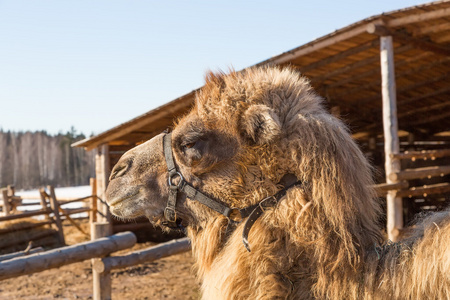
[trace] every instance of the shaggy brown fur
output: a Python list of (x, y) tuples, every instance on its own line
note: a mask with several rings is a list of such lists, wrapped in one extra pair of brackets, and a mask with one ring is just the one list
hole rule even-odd
[[(188, 227), (204, 299), (450, 299), (450, 218), (448, 212), (438, 213), (421, 223), (410, 238), (399, 244), (378, 245), (382, 242), (378, 220), (380, 209), (373, 190), (370, 166), (342, 122), (329, 114), (323, 107), (321, 98), (314, 93), (307, 80), (291, 69), (268, 68), (250, 69), (228, 75), (208, 75), (205, 87), (197, 94), (195, 106), (189, 114), (180, 120), (173, 130), (172, 148), (177, 166), (187, 181), (205, 193), (232, 207), (241, 208), (257, 203), (262, 199), (277, 192), (281, 188), (277, 184), (285, 174), (293, 174), (304, 183), (301, 187), (291, 188), (276, 207), (265, 212), (252, 228), (249, 238), (252, 251), (248, 253), (242, 243), (243, 222), (228, 237), (225, 232), (227, 219), (203, 205), (184, 197), (180, 198), (177, 205), (177, 214)], [(145, 215), (155, 222), (161, 220), (168, 195), (167, 170), (162, 148), (162, 134), (125, 154), (114, 169), (107, 192), (111, 210), (115, 215), (126, 218)]]

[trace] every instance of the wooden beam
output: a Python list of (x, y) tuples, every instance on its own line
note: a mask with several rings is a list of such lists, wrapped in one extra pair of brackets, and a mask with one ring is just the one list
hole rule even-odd
[[(398, 93), (398, 96), (406, 99), (397, 102), (399, 107), (401, 107), (407, 104), (417, 102), (422, 100), (440, 95), (446, 93), (450, 91), (450, 87), (445, 87), (432, 92), (420, 95), (412, 98), (406, 97), (403, 93), (410, 89), (411, 86), (402, 91), (401, 89)], [(374, 129), (379, 121), (373, 118), (382, 110), (378, 108), (374, 108), (376, 109), (371, 110), (370, 114), (365, 114), (361, 117), (361, 113), (355, 115), (370, 121), (368, 126), (362, 127), (359, 130), (364, 131)], [(358, 101), (358, 106), (364, 106), (366, 103), (377, 100), (379, 97), (378, 95), (369, 98), (365, 98)], [(399, 119), (411, 114), (415, 110), (411, 110), (398, 114)], [(434, 107), (434, 105), (422, 108), (428, 110)], [(437, 104), (443, 107), (447, 106), (448, 103)], [(441, 119), (445, 117), (445, 116), (437, 118)], [(348, 121), (352, 124), (352, 119)], [(426, 84), (430, 83), (428, 80)], [(417, 87), (415, 84), (412, 86)], [(435, 81), (432, 78), (431, 81)]]
[(0, 263), (0, 280), (11, 278), (34, 273), (82, 261), (96, 257), (100, 257), (110, 253), (129, 248), (133, 246), (136, 242), (136, 236), (130, 232), (125, 232), (109, 237), (60, 248), (23, 257), (16, 258)]
[(389, 27), (396, 27), (403, 26), (408, 24), (427, 21), (435, 19), (449, 17), (450, 15), (450, 8), (443, 8), (445, 9), (441, 9), (428, 12), (421, 12), (416, 14), (410, 15), (403, 17), (395, 18), (391, 20), (387, 20), (386, 22), (386, 26)]
[(59, 240), (62, 245), (65, 245), (65, 241), (62, 223), (59, 212), (59, 204), (56, 198), (54, 187), (49, 185), (47, 188), (48, 188), (50, 195), (50, 205), (53, 212), (55, 224), (57, 227)]
[(29, 222), (20, 224), (20, 228), (10, 227), (1, 228), (0, 230), (0, 234), (4, 234), (12, 232), (16, 232), (17, 233), (18, 231), (27, 230), (34, 228), (43, 226), (50, 225), (50, 228), (53, 221), (49, 220), (51, 221), (38, 222), (36, 223), (32, 222), (28, 223)]
[[(412, 115), (431, 111), (432, 110), (442, 109), (448, 107), (446, 106), (450, 106), (450, 101), (446, 102), (432, 105), (428, 105), (420, 108), (409, 110), (403, 112), (398, 114), (398, 119), (403, 118), (412, 116)], [(423, 95), (422, 94), (421, 99), (429, 98), (430, 96)], [(441, 89), (443, 90), (450, 91), (450, 87), (445, 87), (447, 88)], [(431, 94), (436, 95), (436, 92), (431, 92), (433, 93), (428, 93)]]
[(417, 28), (418, 29), (414, 29), (413, 34), (413, 36), (420, 36), (432, 33), (434, 33), (442, 31), (446, 31), (450, 30), (450, 23), (442, 23), (440, 24), (434, 24), (430, 26)]
[(15, 220), (18, 219), (27, 218), (35, 216), (47, 214), (51, 213), (51, 210), (49, 209), (45, 210), (40, 210), (24, 212), (19, 214), (9, 215), (0, 217), (0, 222), (5, 221)]
[(430, 185), (425, 185), (421, 187), (414, 187), (407, 190), (398, 191), (397, 194), (398, 197), (410, 197), (408, 198), (417, 197), (426, 197), (429, 195), (443, 194), (449, 192), (450, 192), (450, 183), (442, 183), (438, 184)]
[(392, 154), (392, 157), (398, 159), (412, 159), (413, 161), (417, 159), (430, 159), (434, 160), (436, 158), (446, 157), (450, 157), (450, 149), (443, 149), (439, 150), (431, 150), (425, 151), (427, 150), (419, 151), (407, 151), (403, 153), (400, 153)]
[[(446, 57), (435, 61), (431, 63), (420, 65), (416, 67), (405, 70), (396, 74), (397, 78), (404, 77), (415, 74), (418, 74), (424, 71), (447, 63), (450, 61), (450, 57)], [(381, 80), (372, 80), (365, 84), (359, 85), (355, 88), (347, 89), (346, 91), (335, 94), (333, 94), (333, 97), (339, 98), (345, 95), (351, 95), (355, 94), (360, 91), (364, 90), (368, 90), (372, 88), (381, 84)], [(360, 79), (360, 76), (355, 76), (355, 77)]]
[[(329, 89), (337, 87), (348, 83), (356, 80), (360, 80), (364, 78), (373, 76), (381, 74), (380, 73), (380, 68), (378, 65), (377, 67), (362, 73), (360, 73), (355, 76), (351, 76), (347, 78), (342, 79), (327, 85), (327, 89)], [(411, 63), (421, 59), (426, 58), (432, 55), (431, 53), (426, 52), (421, 54), (398, 61), (396, 61), (396, 67), (401, 67), (399, 66), (407, 65)]]
[(93, 266), (93, 269), (100, 273), (108, 272), (114, 269), (123, 268), (143, 263), (149, 263), (155, 260), (177, 254), (189, 251), (191, 248), (191, 244), (189, 238), (183, 238), (174, 240), (164, 243), (158, 245), (150, 248), (137, 251), (131, 253), (123, 256), (116, 256), (104, 258), (103, 260), (97, 260)]
[[(277, 56), (257, 64), (254, 66), (259, 66), (271, 64), (281, 64), (288, 63), (297, 58), (304, 55), (307, 55), (320, 49), (325, 48), (367, 32), (367, 23), (364, 22), (360, 25), (342, 32), (330, 34), (308, 44), (283, 53)], [(402, 17), (384, 21), (383, 16), (380, 16), (371, 23), (375, 24), (384, 24), (390, 28), (397, 27), (411, 23), (424, 21), (449, 16), (449, 9), (444, 9), (428, 12), (415, 14), (410, 16)]]
[(420, 49), (426, 51), (430, 51), (440, 55), (446, 56), (450, 56), (450, 48), (443, 45), (438, 44), (417, 38), (414, 37), (404, 31), (398, 32), (400, 31), (395, 31), (385, 26), (378, 24), (369, 24), (367, 27), (367, 31), (368, 33), (380, 36), (394, 36), (395, 40), (403, 44), (412, 44), (415, 48)]
[(434, 122), (439, 121), (446, 118), (450, 117), (450, 111), (448, 111), (441, 114), (434, 115), (422, 118), (420, 120), (412, 122), (409, 122), (409, 126), (414, 126), (421, 125)]
[[(67, 211), (59, 207), (59, 210), (62, 215), (74, 226), (81, 232), (86, 236), (89, 236), (89, 234), (84, 231), (82, 227), (75, 222), (70, 216), (70, 211)], [(85, 208), (81, 211), (85, 212), (86, 210), (89, 211), (91, 210), (89, 208)], [(77, 214), (78, 213), (80, 209), (74, 209), (77, 210)]]
[[(346, 73), (350, 74), (356, 69), (375, 63), (379, 62), (379, 57), (375, 55), (374, 56), (352, 63), (341, 68), (336, 69), (323, 75), (311, 77), (311, 81), (314, 82), (322, 83), (324, 81), (336, 76)], [(406, 45), (399, 47), (396, 51), (396, 53), (401, 53), (412, 49), (414, 48), (410, 45)]]
[(388, 191), (395, 190), (399, 190), (406, 189), (410, 186), (409, 185), (407, 181), (398, 181), (400, 182), (390, 183), (385, 183), (374, 185), (373, 187), (377, 193), (377, 195), (381, 197), (382, 196), (384, 197)]
[(379, 45), (379, 39), (375, 39), (375, 40), (370, 41), (361, 45), (354, 47), (326, 58), (310, 64), (303, 66), (299, 66), (299, 70), (303, 73), (319, 68), (343, 59), (347, 57), (367, 50), (375, 47)]
[(450, 34), (448, 33), (443, 33), (438, 36), (432, 38), (432, 41), (439, 44), (444, 44), (450, 41)]
[[(391, 36), (382, 36), (380, 39), (380, 59), (382, 82), (382, 95), (383, 117), (384, 138), (385, 150), (385, 161), (386, 183), (397, 183), (388, 178), (389, 174), (400, 171), (400, 161), (392, 158), (391, 154), (399, 153), (399, 143), (397, 119), (396, 92), (395, 72), (394, 63), (393, 41)], [(396, 196), (396, 191), (389, 191), (386, 198), (387, 202), (387, 231), (389, 239), (395, 242), (399, 239), (400, 231), (403, 227), (402, 199)]]
[(446, 46), (431, 42), (415, 38), (407, 34), (402, 32), (403, 33), (395, 33), (394, 35), (395, 39), (404, 44), (410, 44), (412, 45), (416, 48), (425, 51), (433, 52), (433, 53), (444, 56), (449, 56), (450, 54), (450, 48)]
[[(53, 231), (46, 230), (44, 231), (32, 231), (25, 235), (18, 235), (14, 237), (14, 245), (27, 245), (31, 242), (32, 242), (41, 246), (45, 243), (50, 244), (54, 243), (54, 238), (55, 232)], [(11, 243), (6, 240), (4, 240), (0, 239), (0, 249), (7, 249), (12, 247)], [(42, 241), (42, 239), (45, 239), (49, 237), (51, 237), (50, 240), (46, 240)], [(0, 262), (0, 274), (1, 272), (1, 266), (2, 264)]]
[(314, 41), (302, 46), (286, 52), (257, 64), (254, 66), (261, 66), (275, 64), (281, 64), (288, 63), (297, 58), (306, 55), (324, 48), (328, 47), (357, 36), (366, 32), (365, 26), (357, 26), (357, 27), (341, 32), (337, 33), (333, 33), (318, 39)]
[(72, 144), (72, 147), (83, 147), (88, 151), (92, 150), (103, 144), (106, 144), (110, 141), (117, 139), (141, 128), (157, 121), (164, 117), (173, 115), (188, 109), (192, 106), (195, 95), (198, 89), (161, 106), (128, 122), (122, 124), (114, 128), (100, 134), (92, 138), (89, 138)]
[[(416, 83), (402, 87), (402, 88), (397, 90), (397, 94), (400, 95), (411, 90), (413, 90), (419, 87), (432, 84), (439, 81), (443, 81), (447, 80), (450, 75), (450, 72), (446, 72), (446, 73), (441, 75), (441, 76), (431, 78), (427, 80)], [(376, 95), (365, 98), (360, 99), (358, 103), (361, 105), (365, 105), (365, 104), (379, 99), (380, 97), (378, 94)]]
[[(47, 199), (49, 199), (48, 194), (46, 193), (44, 188), (40, 188), (39, 191), (40, 197), (40, 201), (42, 208), (42, 210), (47, 210), (48, 208), (48, 203)], [(44, 217), (46, 221), (52, 220), (53, 223), (53, 221), (47, 213)], [(52, 226), (50, 225), (49, 227), (51, 228)]]
[(389, 29), (385, 26), (381, 24), (380, 24), (371, 23), (367, 25), (366, 29), (369, 34), (371, 34), (379, 36), (387, 36), (392, 35)]
[(430, 167), (426, 167), (413, 169), (409, 169), (403, 170), (399, 172), (389, 174), (389, 177), (392, 181), (407, 180), (426, 178), (429, 178), (439, 176), (443, 176), (450, 173), (450, 166), (434, 166)]
[(0, 262), (9, 260), (17, 257), (21, 257), (37, 253), (43, 252), (45, 250), (41, 247), (36, 247), (38, 248), (29, 249), (23, 250), (25, 251), (20, 251), (8, 254), (2, 255), (0, 257)]
[(409, 96), (408, 99), (402, 100), (403, 101), (398, 101), (399, 106), (402, 106), (406, 104), (412, 103), (425, 99), (432, 97), (434, 97), (445, 93), (450, 92), (450, 86), (446, 86), (446, 87), (439, 89), (429, 93), (423, 94), (419, 96), (411, 98)]

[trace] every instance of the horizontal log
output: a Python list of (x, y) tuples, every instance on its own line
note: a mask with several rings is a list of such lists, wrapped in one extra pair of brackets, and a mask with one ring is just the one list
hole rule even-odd
[(425, 185), (421, 187), (414, 187), (407, 190), (402, 190), (397, 192), (397, 196), (400, 197), (410, 197), (408, 198), (419, 196), (427, 197), (428, 195), (439, 194), (450, 192), (450, 183), (442, 183), (438, 184), (430, 185)]
[(0, 222), (5, 221), (14, 220), (24, 218), (28, 218), (33, 216), (42, 215), (46, 215), (52, 212), (52, 210), (48, 209), (41, 209), (41, 210), (25, 212), (23, 213), (11, 215), (0, 217)]
[(386, 196), (386, 193), (391, 190), (399, 190), (406, 189), (410, 186), (409, 185), (407, 181), (399, 181), (401, 182), (391, 183), (385, 183), (374, 185), (373, 186), (373, 187), (377, 193), (378, 196)]
[(43, 226), (52, 224), (54, 222), (52, 221), (45, 221), (43, 222), (39, 222), (37, 223), (31, 222), (27, 224), (22, 224), (14, 226), (2, 228), (0, 230), (0, 234), (2, 234), (19, 231), (24, 230), (29, 230), (29, 229)]
[(90, 195), (90, 196), (83, 197), (74, 199), (66, 199), (58, 198), (58, 201), (61, 207), (62, 206), (70, 203), (77, 202), (81, 202), (90, 199), (95, 196)]
[(431, 150), (425, 151), (427, 150), (419, 151), (407, 151), (403, 153), (394, 154), (390, 155), (394, 158), (399, 159), (432, 159), (450, 156), (450, 149), (443, 149), (439, 150)]
[(133, 231), (152, 226), (151, 223), (147, 222), (143, 223), (135, 223), (123, 224), (119, 224), (113, 225), (113, 231), (114, 233), (126, 231)]
[(86, 207), (84, 208), (65, 209), (62, 209), (64, 215), (71, 215), (86, 212), (90, 212), (91, 210), (91, 208)]
[(22, 203), (19, 205), (18, 205), (19, 207), (26, 206), (41, 206), (41, 203), (37, 202), (33, 203)]
[(124, 256), (117, 256), (107, 257), (100, 260), (97, 260), (94, 262), (93, 269), (99, 273), (108, 272), (113, 269), (123, 268), (136, 265), (138, 264), (151, 262), (159, 259), (180, 253), (189, 251), (191, 248), (190, 240), (187, 238), (183, 238), (181, 239), (173, 240), (144, 250), (136, 251)]
[(45, 250), (41, 247), (37, 247), (29, 250), (21, 251), (3, 255), (0, 256), (0, 262), (3, 261), (9, 260), (14, 258), (19, 257), (30, 255), (37, 253), (43, 252)]
[[(441, 198), (442, 199), (417, 199), (414, 201), (414, 205), (417, 207), (430, 206), (442, 207), (446, 207), (448, 206), (448, 202)], [(418, 200), (424, 200), (422, 201), (417, 201)]]
[(398, 172), (389, 174), (389, 179), (393, 181), (406, 180), (418, 179), (430, 177), (442, 176), (450, 174), (450, 166), (435, 166), (431, 167), (427, 167), (412, 169), (408, 169)]
[(0, 263), (0, 280), (16, 277), (66, 265), (79, 262), (96, 257), (102, 257), (113, 252), (129, 248), (135, 245), (136, 241), (136, 236), (130, 232), (124, 232), (109, 237), (101, 238), (96, 240), (56, 249), (23, 257), (16, 258), (6, 261)]
[(4, 249), (23, 244), (29, 244), (27, 243), (32, 242), (36, 243), (42, 239), (57, 235), (57, 232), (52, 230), (47, 230), (45, 231), (32, 232), (28, 235), (20, 236), (14, 239), (14, 241), (10, 241), (2, 239), (0, 241), (0, 249)]

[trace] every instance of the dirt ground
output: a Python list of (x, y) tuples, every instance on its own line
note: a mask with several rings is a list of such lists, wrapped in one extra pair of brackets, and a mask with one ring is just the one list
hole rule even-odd
[[(111, 271), (112, 287), (112, 299), (199, 299), (199, 285), (194, 276), (192, 270), (193, 260), (190, 251), (152, 262), (123, 269)], [(0, 281), (0, 300), (17, 299), (92, 299), (92, 274), (90, 261), (81, 262), (33, 274)], [(65, 225), (64, 230), (66, 237), (66, 243), (70, 245), (88, 240), (88, 238), (71, 226)], [(151, 242), (136, 244), (133, 248), (114, 253), (117, 255), (152, 246)], [(81, 226), (87, 230), (88, 223)]]

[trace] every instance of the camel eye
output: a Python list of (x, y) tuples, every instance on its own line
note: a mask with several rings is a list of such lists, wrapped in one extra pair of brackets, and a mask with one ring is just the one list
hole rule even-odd
[(185, 149), (189, 149), (195, 146), (196, 142), (192, 142), (190, 143), (184, 144), (183, 146)]

